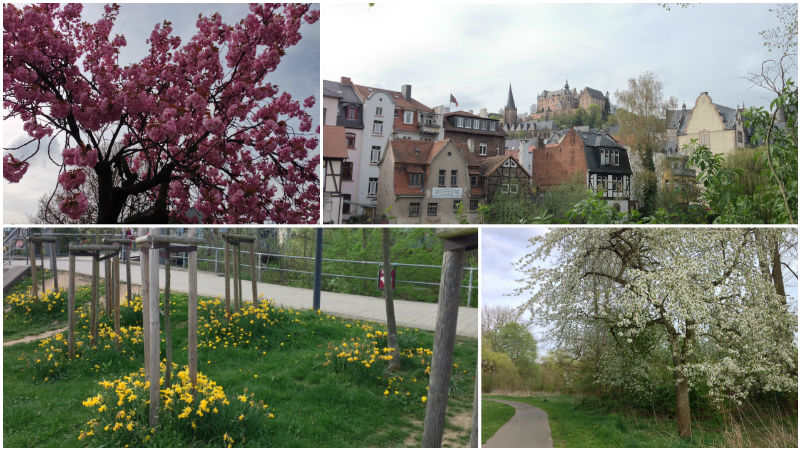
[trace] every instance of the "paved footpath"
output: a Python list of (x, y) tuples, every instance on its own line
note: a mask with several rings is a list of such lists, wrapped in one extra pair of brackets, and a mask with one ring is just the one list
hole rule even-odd
[(547, 415), (544, 411), (529, 404), (513, 401), (490, 399), (485, 399), (481, 401), (493, 401), (513, 406), (516, 410), (515, 415), (496, 432), (482, 447), (487, 448), (549, 448), (553, 447), (552, 439)]
[[(320, 301), (322, 311), (335, 316), (385, 323), (386, 312), (384, 299), (380, 298), (322, 291)], [(394, 299), (394, 303), (397, 326), (434, 331), (438, 304)], [(272, 299), (276, 304), (286, 308), (299, 309), (311, 309), (313, 300), (313, 290), (265, 283), (257, 283), (258, 292), (261, 297)], [(198, 271), (197, 288), (199, 296), (224, 298), (224, 275), (211, 272)], [(457, 326), (457, 336), (478, 338), (478, 308), (459, 307)], [(171, 291), (188, 293), (188, 273), (185, 269), (173, 267), (171, 271)], [(91, 258), (77, 257), (76, 262), (76, 273), (80, 274), (91, 275)], [(141, 271), (138, 263), (133, 262), (131, 266), (131, 285), (140, 285)], [(252, 301), (252, 292), (250, 281), (242, 279), (243, 301)], [(58, 258), (59, 271), (68, 269), (68, 258)], [(161, 288), (164, 288), (165, 272), (161, 265), (159, 279)], [(125, 267), (121, 265), (121, 278), (125, 280)], [(100, 263), (100, 276), (104, 274), (104, 264)], [(13, 265), (22, 265), (24, 261), (13, 261)]]

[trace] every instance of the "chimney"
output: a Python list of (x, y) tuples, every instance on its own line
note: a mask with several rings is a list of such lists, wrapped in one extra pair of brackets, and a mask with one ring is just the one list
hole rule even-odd
[(352, 85), (351, 79), (348, 77), (344, 77), (343, 75), (340, 79), (340, 83), (344, 85)]
[(402, 85), (401, 90), (401, 92), (403, 96), (406, 100), (411, 100), (411, 85)]

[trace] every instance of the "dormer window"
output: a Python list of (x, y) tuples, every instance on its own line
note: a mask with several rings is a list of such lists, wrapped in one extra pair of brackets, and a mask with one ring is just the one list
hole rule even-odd
[(600, 165), (612, 165), (619, 166), (619, 149), (607, 149), (603, 148), (605, 149), (601, 149), (600, 160)]
[(347, 106), (346, 109), (346, 114), (347, 120), (357, 120), (358, 114), (358, 110), (356, 107), (352, 106)]
[(480, 122), (482, 122), (478, 119), (474, 119), (473, 122), (473, 128), (476, 130), (480, 129)]
[(489, 123), (489, 127), (490, 131), (496, 131), (496, 122), (492, 121)]
[(464, 118), (464, 127), (469, 129), (470, 128), (472, 127), (472, 119), (470, 118)]
[(421, 184), (422, 174), (418, 173), (411, 173), (409, 176), (409, 186), (412, 187), (417, 187), (421, 186)]
[(456, 126), (460, 128), (464, 126), (464, 118), (459, 116), (455, 117), (455, 122)]
[(403, 120), (404, 124), (413, 124), (414, 120), (414, 112), (412, 111), (405, 111), (404, 114), (404, 118)]

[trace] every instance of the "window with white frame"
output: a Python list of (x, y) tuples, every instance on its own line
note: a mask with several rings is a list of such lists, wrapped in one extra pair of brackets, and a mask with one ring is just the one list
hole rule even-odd
[(383, 133), (383, 121), (379, 121), (375, 120), (373, 124), (373, 135), (382, 135)]
[(518, 187), (516, 183), (503, 183), (501, 187), (501, 192), (504, 193), (511, 193), (513, 194), (518, 192)]
[(483, 120), (485, 121), (481, 121), (481, 129), (483, 130), (487, 130), (487, 121)]
[(464, 127), (467, 128), (471, 128), (472, 126), (472, 119), (470, 118), (464, 118)]
[(483, 156), (487, 155), (487, 150), (488, 146), (486, 142), (481, 142), (479, 145), (479, 155)]
[(414, 120), (414, 112), (412, 111), (405, 111), (404, 114), (404, 124), (413, 124)]
[(473, 122), (473, 129), (477, 130), (480, 129), (480, 124), (481, 120), (477, 119), (474, 119)]
[(619, 165), (619, 160), (620, 156), (619, 153), (619, 149), (609, 149), (603, 148), (605, 149), (601, 149), (600, 160), (600, 165)]
[(413, 187), (417, 187), (421, 186), (422, 174), (420, 173), (411, 173), (409, 177), (409, 186)]
[(437, 216), (438, 214), (438, 203), (428, 203), (427, 210), (427, 215), (430, 216)]
[(376, 164), (380, 161), (381, 153), (381, 147), (379, 146), (372, 146), (370, 156), (370, 163), (372, 164)]
[(373, 178), (371, 177), (368, 181), (368, 196), (371, 197), (375, 197), (377, 196), (378, 186), (378, 179), (377, 177)]
[(492, 121), (489, 123), (489, 127), (490, 131), (496, 131), (496, 124), (498, 124), (494, 121)]
[(409, 205), (409, 216), (412, 217), (418, 217), (420, 214), (420, 203), (418, 202), (411, 202)]
[(455, 118), (455, 122), (456, 126), (460, 128), (464, 126), (463, 123), (463, 117), (458, 116), (456, 117)]

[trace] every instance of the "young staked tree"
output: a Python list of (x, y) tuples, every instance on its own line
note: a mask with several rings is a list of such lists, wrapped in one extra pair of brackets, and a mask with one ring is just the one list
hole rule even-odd
[(382, 249), (384, 281), (384, 292), (387, 321), (387, 346), (393, 349), (392, 354), (393, 357), (389, 365), (389, 370), (395, 370), (400, 368), (401, 363), (393, 299), (393, 291), (391, 269), (391, 241), (392, 229), (388, 228), (383, 228), (382, 233)]
[[(28, 169), (30, 158), (45, 150), (60, 168), (59, 183), (68, 192), (59, 207), (71, 219), (81, 218), (88, 210), (86, 172), (93, 171), (97, 179), (97, 222), (114, 224), (126, 219), (122, 213), (130, 199), (146, 196), (150, 204), (135, 217), (140, 223), (191, 222), (255, 222), (304, 223), (317, 221), (319, 188), (317, 169), (319, 158), (308, 153), (318, 146), (317, 132), (311, 132), (313, 118), (307, 111), (315, 105), (314, 95), (300, 102), (268, 81), (268, 75), (276, 70), (287, 49), (301, 41), (300, 26), (318, 21), (320, 12), (305, 4), (252, 4), (248, 15), (234, 25), (223, 24), (220, 14), (198, 18), (196, 35), (183, 46), (168, 21), (156, 25), (147, 41), (149, 48), (145, 58), (123, 67), (118, 64), (119, 49), (127, 44), (125, 36), (110, 34), (120, 12), (119, 5), (108, 5), (97, 23), (81, 21), (81, 3), (23, 6), (4, 4), (3, 65), (3, 98), (8, 117), (20, 117), (31, 140), (9, 151), (33, 144), (37, 150), (22, 160), (9, 153), (4, 156), (4, 178), (17, 183)], [(59, 135), (65, 143), (59, 158), (50, 147)]]
[[(776, 265), (775, 243), (796, 242), (790, 230), (770, 229), (573, 229), (555, 229), (544, 236), (531, 239), (532, 251), (517, 263), (517, 268), (526, 275), (517, 294), (530, 294), (528, 308), (538, 322), (551, 328), (552, 337), (561, 342), (575, 341), (583, 326), (602, 326), (618, 348), (629, 346), (644, 332), (660, 338), (669, 355), (669, 365), (676, 392), (677, 429), (680, 436), (691, 437), (689, 393), (694, 385), (701, 383), (708, 387), (711, 398), (739, 401), (754, 392), (797, 392), (796, 313), (791, 309), (772, 274), (790, 257)], [(598, 372), (597, 381), (609, 385), (625, 386), (635, 382), (635, 378), (627, 376), (641, 360), (631, 358), (624, 361), (634, 366), (610, 372)]]

